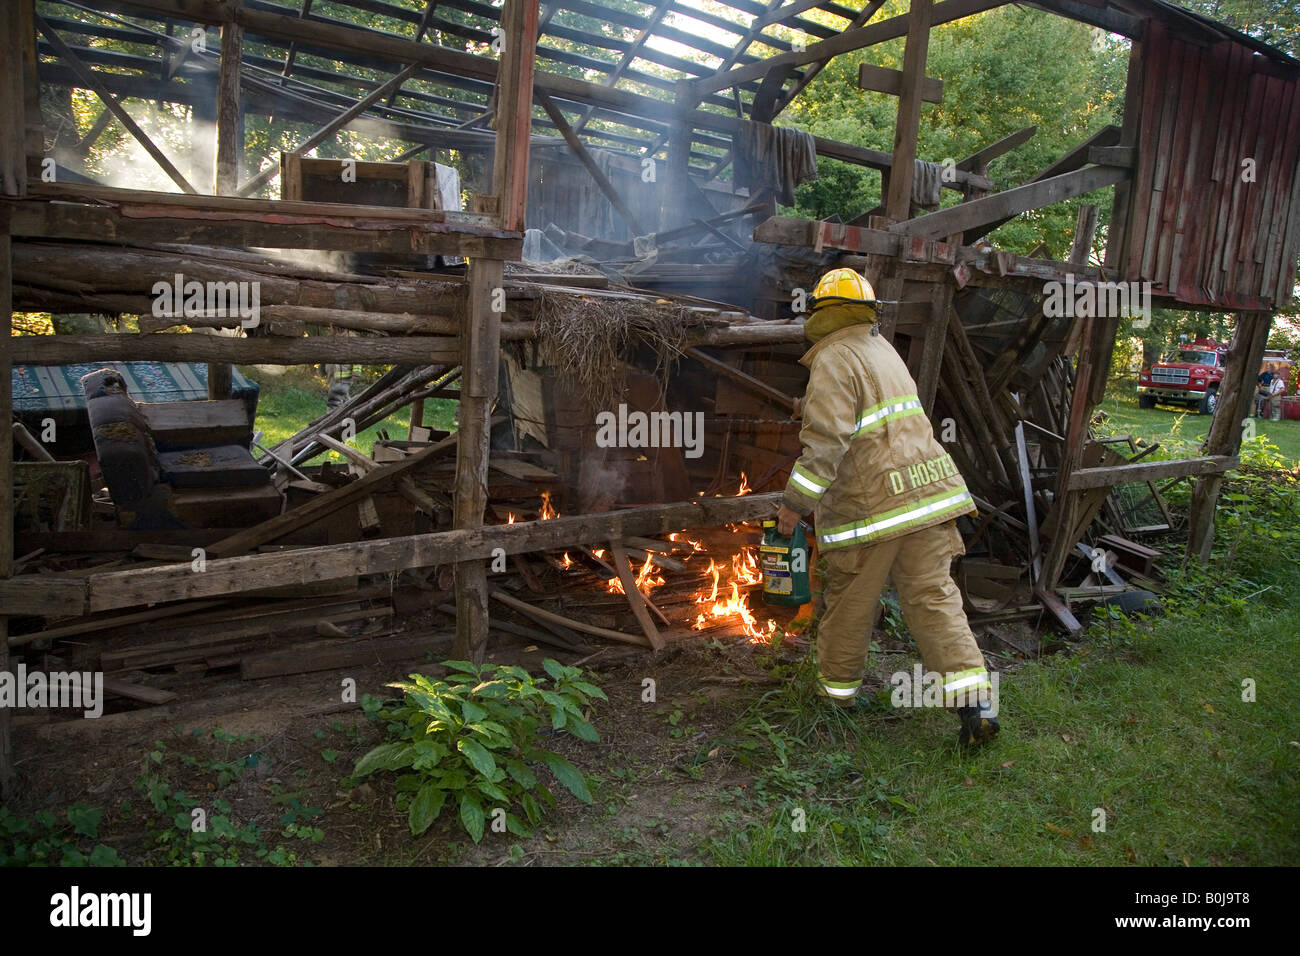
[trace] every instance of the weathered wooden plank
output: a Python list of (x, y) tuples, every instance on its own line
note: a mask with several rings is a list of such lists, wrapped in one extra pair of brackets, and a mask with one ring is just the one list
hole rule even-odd
[(1068, 488), (1072, 491), (1094, 488), (1110, 487), (1131, 482), (1153, 481), (1167, 478), (1214, 474), (1219, 474), (1237, 467), (1239, 460), (1236, 455), (1218, 455), (1163, 461), (1144, 461), (1121, 465), (1102, 466), (1076, 469), (1069, 477)]
[(424, 656), (427, 652), (440, 651), (449, 643), (451, 635), (447, 632), (435, 631), (424, 631), (414, 634), (392, 635), (334, 646), (318, 646), (307, 649), (278, 651), (244, 656), (240, 662), (240, 679), (254, 680), (300, 673), (309, 673), (362, 665), (398, 662)]
[(386, 484), (399, 478), (429, 461), (446, 449), (457, 443), (457, 435), (452, 435), (400, 461), (375, 468), (355, 481), (318, 496), (298, 507), (212, 544), (207, 550), (208, 554), (219, 557), (238, 555), (258, 546), (275, 540), (345, 506), (364, 499)]
[(279, 364), (283, 365), (348, 362), (384, 365), (427, 363), (454, 363), (459, 361), (459, 339), (421, 336), (385, 337), (353, 337), (311, 336), (296, 339), (277, 337), (239, 338), (198, 334), (122, 334), (92, 335), (24, 336), (14, 340), (13, 362), (26, 364), (55, 365), (92, 361), (138, 361), (225, 362), (239, 364)]
[(148, 687), (143, 685), (114, 678), (104, 677), (102, 686), (104, 691), (110, 695), (136, 700), (154, 705), (164, 704), (178, 699), (178, 694), (172, 691)]
[[(910, 13), (848, 31), (823, 41), (809, 45), (805, 50), (786, 53), (698, 80), (692, 82), (696, 92), (700, 96), (764, 77), (774, 66), (787, 64), (795, 66), (849, 52), (907, 35), (911, 17)], [(1003, 5), (1006, 0), (947, 0), (935, 5), (927, 29)]]
[(637, 535), (656, 535), (768, 517), (779, 507), (779, 492), (732, 497), (718, 497), (602, 513), (468, 529), (225, 558), (210, 556), (202, 573), (192, 572), (190, 563), (91, 574), (54, 583), (45, 575), (28, 575), (0, 583), (0, 606), (11, 607), (10, 601), (22, 602), (16, 613), (40, 613), (52, 606), (66, 607), (69, 613), (87, 613), (165, 601), (199, 599), (245, 592), (253, 580), (261, 587), (288, 586), (360, 574), (371, 574), (490, 558), (497, 547), (509, 554), (569, 547)]
[(1016, 148), (1026, 142), (1036, 134), (1037, 126), (1033, 125), (1023, 128), (983, 148), (959, 161), (956, 165), (957, 170), (975, 171), (986, 166), (995, 159)]
[[(859, 67), (858, 85), (860, 89), (902, 96), (904, 72), (863, 63)], [(922, 101), (937, 104), (942, 103), (943, 95), (943, 84), (941, 79), (925, 76), (919, 88)]]
[(1130, 175), (1129, 170), (1117, 167), (1089, 167), (1031, 183), (896, 224), (890, 228), (890, 232), (936, 239), (978, 228), (1022, 213), (1125, 181)]
[[(1038, 183), (1072, 171), (1078, 170), (1087, 164), (1089, 151), (1093, 148), (1111, 146), (1117, 144), (1121, 135), (1121, 128), (1112, 125), (1108, 125), (1041, 171), (1025, 185)], [(982, 226), (966, 230), (962, 239), (963, 243), (972, 244), (982, 237), (1010, 220), (1014, 216), (1008, 216), (994, 221)]]
[(620, 542), (612, 540), (609, 544), (609, 552), (619, 579), (630, 607), (648, 641), (655, 650), (663, 649), (664, 642), (649, 614), (648, 602), (636, 586), (635, 575), (632, 570), (627, 553)]
[[(152, 194), (148, 203), (118, 201), (105, 197), (88, 201), (113, 205), (72, 205), (66, 202), (12, 202), (12, 235), (36, 238), (84, 239), (88, 236), (131, 244), (172, 243), (233, 247), (309, 248), (323, 250), (496, 257), (517, 262), (522, 252), (522, 236), (479, 224), (480, 216), (462, 220), (452, 213), (426, 212), (418, 221), (371, 213), (376, 207), (338, 207), (339, 213), (317, 206), (313, 210), (283, 211), (258, 207), (264, 200), (197, 197), (198, 205), (180, 209), (162, 198), (172, 194)], [(251, 203), (242, 213), (219, 204), (230, 202)], [(41, 194), (50, 194), (52, 184), (42, 184)], [(410, 210), (394, 208), (384, 211), (411, 214)]]
[(0, 9), (0, 196), (23, 196), (27, 189), (27, 165), (25, 152), (24, 37), (23, 22), (31, 13), (31, 2), (9, 2)]

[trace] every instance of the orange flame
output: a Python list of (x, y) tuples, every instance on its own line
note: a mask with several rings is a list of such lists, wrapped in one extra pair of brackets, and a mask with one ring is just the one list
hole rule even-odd
[(741, 474), (740, 484), (736, 494), (738, 496), (743, 496), (752, 492), (752, 491), (747, 482), (746, 474), (742, 471)]
[(558, 512), (553, 507), (551, 501), (551, 496), (549, 491), (544, 491), (541, 496), (542, 505), (539, 516), (541, 520), (550, 520), (560, 516)]
[(508, 514), (508, 524), (514, 524), (516, 521), (516, 516), (512, 512)]
[[(661, 574), (656, 573), (652, 558), (647, 554), (646, 560), (640, 568), (635, 579), (635, 585), (642, 594), (648, 596), (651, 590), (666, 583)], [(607, 591), (612, 594), (626, 594), (620, 578), (614, 577), (607, 582)]]
[(684, 541), (690, 544), (694, 552), (700, 552), (705, 550), (702, 544), (698, 541), (693, 540), (681, 537), (679, 533), (675, 532), (668, 536), (668, 539), (673, 542)]
[(561, 565), (566, 570), (572, 567), (574, 562), (566, 551), (562, 556)]
[(711, 558), (705, 574), (712, 577), (711, 586), (707, 594), (701, 589), (694, 601), (700, 608), (692, 629), (703, 630), (713, 623), (736, 619), (747, 635), (751, 643), (769, 643), (776, 629), (776, 622), (768, 621), (765, 626), (757, 620), (748, 605), (747, 598), (739, 592), (741, 586), (760, 582), (762, 578), (757, 559), (749, 547), (732, 557), (728, 584), (723, 588), (725, 596), (718, 597), (725, 565), (719, 565)]

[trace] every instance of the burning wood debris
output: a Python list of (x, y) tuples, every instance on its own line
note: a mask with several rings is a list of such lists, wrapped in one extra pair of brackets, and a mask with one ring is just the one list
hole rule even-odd
[[(663, 538), (631, 538), (623, 542), (634, 572), (634, 587), (670, 633), (724, 631), (743, 636), (750, 643), (771, 643), (779, 629), (778, 622), (767, 617), (760, 597), (751, 602), (754, 592), (762, 590), (763, 576), (754, 542), (755, 529), (730, 523), (710, 537), (716, 542), (713, 550), (687, 533), (675, 532)], [(610, 612), (626, 602), (627, 594), (609, 549), (576, 547), (557, 553), (543, 553), (544, 560), (560, 578), (558, 590), (548, 587), (534, 574), (524, 572), (525, 581), (532, 577), (535, 586), (561, 598), (566, 615), (580, 609), (592, 618), (588, 623), (608, 627)], [(559, 517), (548, 492), (543, 492), (537, 518), (544, 521)], [(742, 474), (737, 496), (751, 492), (746, 476)], [(505, 519), (513, 525), (520, 518), (511, 510)], [(726, 551), (728, 539), (734, 544), (734, 550)]]

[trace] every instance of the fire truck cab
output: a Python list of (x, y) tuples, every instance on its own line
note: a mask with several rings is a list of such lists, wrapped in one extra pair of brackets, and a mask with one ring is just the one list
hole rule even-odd
[[(1141, 372), (1137, 389), (1140, 408), (1153, 408), (1157, 403), (1180, 404), (1196, 408), (1200, 414), (1213, 414), (1224, 375), (1228, 348), (1227, 344), (1207, 339), (1197, 339), (1165, 354), (1160, 361)], [(1260, 372), (1274, 369), (1288, 381), (1292, 364), (1284, 350), (1265, 351)]]
[(1140, 373), (1137, 389), (1140, 408), (1154, 408), (1157, 402), (1179, 404), (1196, 408), (1200, 414), (1212, 414), (1217, 406), (1217, 397), (1224, 375), (1228, 346), (1215, 340), (1197, 339), (1165, 354), (1160, 361)]

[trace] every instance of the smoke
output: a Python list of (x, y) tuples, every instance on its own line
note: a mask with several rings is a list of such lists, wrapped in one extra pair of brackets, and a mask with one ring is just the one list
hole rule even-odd
[[(166, 104), (161, 110), (151, 101), (131, 100), (126, 106), (133, 120), (188, 182), (200, 193), (211, 192), (215, 142), (215, 124), (194, 116), (193, 111), (180, 104)], [(122, 134), (118, 143), (108, 149), (93, 149), (85, 164), (88, 175), (104, 184), (116, 188), (179, 192), (180, 188), (135, 138), (121, 129), (115, 120), (114, 128)]]

